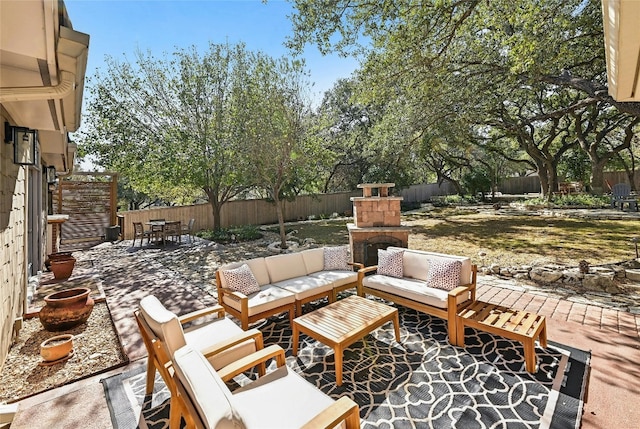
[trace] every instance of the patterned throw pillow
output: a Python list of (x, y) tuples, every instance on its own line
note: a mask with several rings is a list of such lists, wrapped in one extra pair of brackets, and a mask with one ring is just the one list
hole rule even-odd
[(351, 270), (351, 268), (348, 264), (348, 250), (347, 246), (338, 246), (334, 247), (324, 247), (324, 270)]
[(459, 285), (462, 262), (458, 260), (452, 260), (440, 258), (431, 258), (429, 261), (429, 270), (426, 281), (428, 286), (449, 291), (454, 289)]
[(378, 249), (378, 263), (377, 274), (385, 275), (399, 278), (403, 277), (403, 256), (404, 250), (390, 250)]
[(240, 267), (233, 269), (223, 271), (223, 275), (226, 277), (228, 288), (246, 295), (261, 291), (259, 285), (255, 277), (247, 264), (242, 264)]

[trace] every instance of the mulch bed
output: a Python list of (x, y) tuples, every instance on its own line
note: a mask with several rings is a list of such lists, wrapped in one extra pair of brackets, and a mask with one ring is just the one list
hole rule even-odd
[[(72, 329), (58, 332), (49, 332), (44, 329), (37, 317), (25, 319), (21, 330), (10, 350), (0, 375), (0, 403), (5, 402), (11, 403), (32, 395), (97, 374), (127, 363), (128, 359), (124, 353), (111, 319), (107, 303), (101, 302), (95, 304), (92, 313), (87, 322)], [(43, 361), (40, 355), (40, 344), (47, 339), (65, 333), (74, 334), (74, 354), (68, 360), (48, 366), (39, 365)]]

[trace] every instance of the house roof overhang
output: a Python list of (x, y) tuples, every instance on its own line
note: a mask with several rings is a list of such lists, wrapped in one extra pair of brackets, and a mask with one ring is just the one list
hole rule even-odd
[(2, 0), (0, 6), (0, 102), (11, 118), (15, 125), (38, 130), (41, 156), (45, 164), (55, 166), (58, 172), (68, 172), (72, 170), (76, 146), (68, 142), (68, 133), (79, 129), (89, 42), (89, 35), (73, 30), (63, 0), (18, 1)]
[(602, 0), (603, 20), (609, 94), (617, 101), (626, 102), (640, 102), (640, 0)]

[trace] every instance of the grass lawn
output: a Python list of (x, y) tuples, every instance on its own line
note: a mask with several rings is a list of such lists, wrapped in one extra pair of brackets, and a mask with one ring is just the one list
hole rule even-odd
[[(640, 236), (640, 220), (597, 220), (501, 214), (490, 212), (479, 213), (474, 210), (449, 209), (445, 208), (403, 216), (402, 224), (410, 227), (409, 248), (468, 256), (478, 265), (498, 264), (504, 266), (555, 264), (571, 266), (577, 266), (579, 261), (584, 259), (593, 265), (625, 261), (636, 258), (635, 247), (631, 239), (636, 235)], [(286, 231), (297, 230), (295, 236), (300, 239), (313, 238), (318, 244), (333, 245), (349, 243), (345, 220), (327, 220), (318, 222), (289, 224)], [(479, 256), (480, 251), (487, 254), (483, 257)]]

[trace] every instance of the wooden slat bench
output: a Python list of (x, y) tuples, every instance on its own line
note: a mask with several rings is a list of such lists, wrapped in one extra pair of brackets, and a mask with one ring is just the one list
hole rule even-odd
[(506, 307), (479, 301), (477, 301), (470, 306), (460, 312), (457, 317), (457, 345), (464, 348), (464, 330), (466, 326), (521, 342), (524, 347), (524, 354), (526, 370), (531, 373), (536, 371), (535, 342), (538, 338), (542, 347), (547, 347), (546, 323), (545, 317), (537, 314), (525, 311), (512, 309)]

